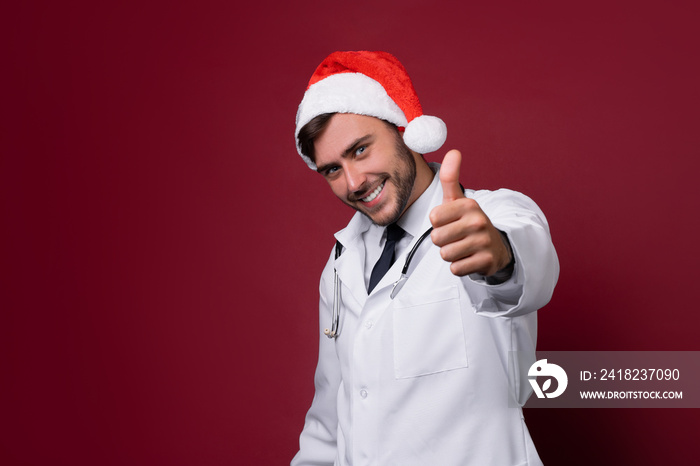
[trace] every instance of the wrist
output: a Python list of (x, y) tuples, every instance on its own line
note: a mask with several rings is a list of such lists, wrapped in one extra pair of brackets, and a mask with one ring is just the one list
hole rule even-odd
[(515, 260), (511, 245), (507, 235), (505, 232), (498, 230), (504, 245), (507, 251), (508, 257), (509, 259), (506, 265), (493, 274), (485, 277), (486, 282), (490, 285), (495, 285), (503, 283), (512, 277), (515, 265)]

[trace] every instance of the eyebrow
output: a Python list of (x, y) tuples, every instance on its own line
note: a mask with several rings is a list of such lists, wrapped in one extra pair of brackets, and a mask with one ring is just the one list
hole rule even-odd
[[(341, 152), (341, 158), (346, 158), (355, 151), (357, 147), (365, 144), (372, 141), (374, 135), (368, 134), (357, 139), (347, 146), (345, 150)], [(336, 163), (332, 162), (321, 166), (317, 166), (317, 172), (322, 174), (326, 170), (335, 165)]]

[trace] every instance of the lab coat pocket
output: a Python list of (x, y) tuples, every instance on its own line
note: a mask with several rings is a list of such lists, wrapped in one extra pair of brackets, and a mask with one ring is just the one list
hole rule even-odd
[(468, 361), (460, 308), (459, 291), (455, 285), (414, 296), (406, 295), (397, 298), (394, 304), (393, 318), (394, 362), (395, 378), (414, 377), (467, 367)]

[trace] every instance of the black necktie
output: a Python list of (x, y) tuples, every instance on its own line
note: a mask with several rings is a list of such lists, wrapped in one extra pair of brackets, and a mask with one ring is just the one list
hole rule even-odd
[(389, 269), (393, 263), (396, 243), (402, 238), (405, 232), (401, 227), (394, 223), (386, 227), (387, 235), (386, 242), (380, 257), (373, 268), (370, 278), (368, 289), (368, 294), (371, 293), (374, 288)]

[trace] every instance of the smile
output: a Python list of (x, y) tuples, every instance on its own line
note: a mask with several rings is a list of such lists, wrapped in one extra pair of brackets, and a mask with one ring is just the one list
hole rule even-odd
[(384, 187), (385, 183), (384, 181), (381, 185), (380, 185), (367, 196), (363, 198), (361, 198), (361, 202), (368, 203), (372, 201), (380, 194)]

